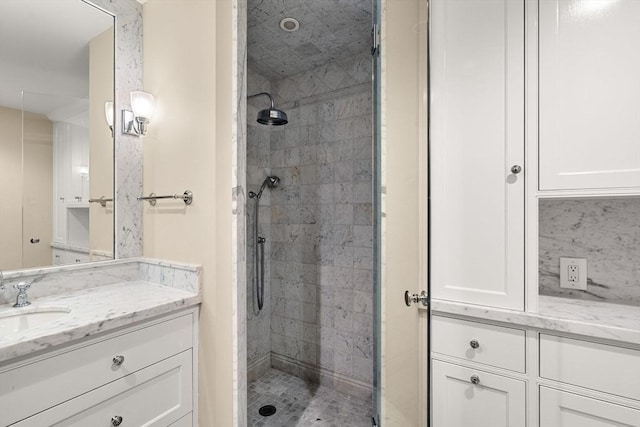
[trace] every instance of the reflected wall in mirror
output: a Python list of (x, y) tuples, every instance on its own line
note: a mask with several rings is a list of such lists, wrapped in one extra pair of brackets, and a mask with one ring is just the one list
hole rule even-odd
[(112, 200), (105, 204), (88, 202), (94, 199), (113, 199), (114, 148), (113, 137), (105, 118), (105, 102), (114, 100), (114, 17), (81, 0), (0, 0), (0, 139), (0, 270), (9, 270), (109, 259), (114, 255), (114, 206)]

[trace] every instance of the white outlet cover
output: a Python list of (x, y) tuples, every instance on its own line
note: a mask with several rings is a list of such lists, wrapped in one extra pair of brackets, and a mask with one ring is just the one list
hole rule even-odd
[[(563, 288), (581, 290), (587, 290), (587, 259), (581, 258), (576, 258), (560, 257), (560, 287)], [(570, 282), (568, 278), (569, 274), (569, 266), (577, 266), (578, 270), (578, 282)]]

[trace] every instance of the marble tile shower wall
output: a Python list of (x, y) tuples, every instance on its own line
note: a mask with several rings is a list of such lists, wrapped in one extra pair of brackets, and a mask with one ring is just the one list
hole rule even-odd
[[(564, 200), (541, 200), (539, 207), (539, 289), (540, 294), (640, 306), (640, 198), (614, 198), (608, 199)], [(559, 257), (587, 258), (587, 291), (559, 288)]]
[(373, 272), (372, 182), (371, 61), (368, 55), (364, 54), (353, 59), (333, 63), (284, 79), (273, 81), (272, 88), (279, 107), (285, 109), (289, 116), (289, 124), (271, 133), (270, 171), (282, 178), (281, 186), (271, 193), (271, 297), (272, 301), (271, 332), (272, 364), (295, 374), (341, 385), (357, 384), (365, 389), (373, 383)]
[[(255, 218), (255, 199), (247, 198), (247, 240), (247, 357), (248, 377), (249, 381), (257, 378), (270, 367), (270, 354), (271, 350), (270, 333), (271, 310), (270, 297), (270, 272), (271, 234), (270, 230), (271, 216), (270, 202), (271, 190), (265, 189), (260, 201), (259, 228), (260, 235), (266, 237), (265, 252), (265, 286), (264, 305), (262, 311), (258, 310), (256, 299), (254, 254), (255, 248), (254, 230)], [(257, 123), (256, 118), (259, 111), (269, 106), (269, 99), (263, 96), (248, 100), (247, 107), (247, 192), (252, 191), (257, 192), (266, 176), (271, 175), (270, 162), (270, 143), (272, 128)], [(248, 71), (247, 94), (252, 94), (271, 91), (271, 84), (267, 79), (249, 69)]]

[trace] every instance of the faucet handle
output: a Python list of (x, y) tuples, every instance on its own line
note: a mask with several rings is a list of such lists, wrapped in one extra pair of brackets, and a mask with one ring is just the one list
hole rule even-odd
[(21, 293), (25, 292), (25, 291), (31, 287), (31, 283), (27, 282), (21, 282), (19, 283), (14, 285), (14, 288), (20, 292)]
[(12, 307), (22, 307), (32, 304), (28, 301), (28, 297), (26, 291), (31, 285), (31, 283), (25, 282), (21, 282), (14, 285), (14, 288), (18, 290), (18, 294), (16, 298), (16, 303)]

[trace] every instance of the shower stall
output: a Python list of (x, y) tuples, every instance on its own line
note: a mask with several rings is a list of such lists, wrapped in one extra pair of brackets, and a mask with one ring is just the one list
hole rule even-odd
[[(336, 9), (331, 1), (300, 2), (299, 6), (286, 11), (284, 3), (248, 1), (247, 146), (247, 360), (249, 425), (308, 425), (319, 420), (339, 425), (370, 426), (374, 410), (372, 400), (374, 377), (374, 324), (372, 112), (371, 1), (353, 0)], [(270, 108), (264, 109), (267, 97)]]

